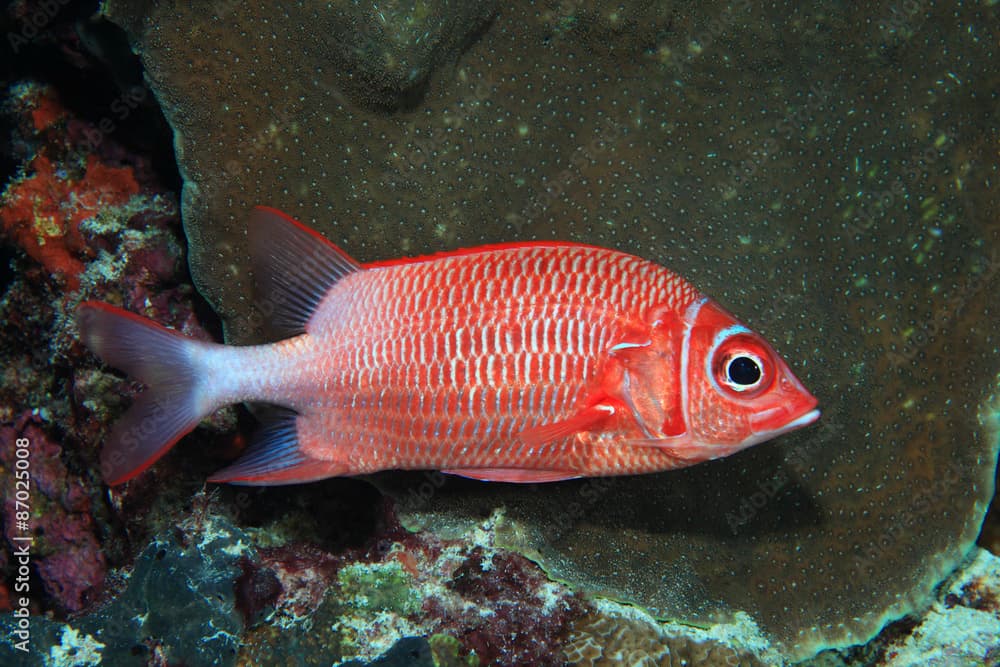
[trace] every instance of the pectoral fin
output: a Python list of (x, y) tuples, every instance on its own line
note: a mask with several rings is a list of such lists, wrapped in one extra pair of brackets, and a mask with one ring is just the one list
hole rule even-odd
[(705, 448), (694, 443), (687, 434), (657, 438), (635, 438), (622, 441), (622, 445), (633, 447), (657, 448), (680, 461), (694, 461), (707, 460), (714, 457), (707, 456)]
[(616, 412), (615, 406), (608, 402), (600, 402), (582, 410), (567, 419), (526, 429), (520, 432), (519, 437), (522, 442), (530, 446), (541, 446), (561, 440), (580, 432), (590, 431)]

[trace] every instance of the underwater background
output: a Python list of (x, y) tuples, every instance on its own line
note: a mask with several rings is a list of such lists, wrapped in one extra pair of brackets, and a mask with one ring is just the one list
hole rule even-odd
[[(1000, 205), (1000, 24), (996, 2), (509, 2), (78, 2), (7, 2), (2, 15), (0, 185), (2, 545), (0, 549), (0, 663), (20, 665), (303, 665), (348, 664), (457, 665), (963, 665), (1000, 664), (1000, 531), (994, 497), (1000, 424)], [(82, 300), (108, 301), (200, 338), (245, 343), (259, 340), (264, 319), (254, 300), (245, 247), (245, 214), (258, 203), (286, 210), (364, 262), (507, 240), (564, 239), (616, 248), (656, 261), (683, 275), (771, 341), (821, 403), (819, 424), (723, 460), (662, 474), (531, 485), (486, 484), (417, 471), (262, 490), (205, 484), (204, 479), (240, 453), (255, 422), (242, 408), (221, 410), (143, 476), (112, 490), (100, 482), (100, 440), (139, 387), (92, 358), (77, 340), (72, 314)]]

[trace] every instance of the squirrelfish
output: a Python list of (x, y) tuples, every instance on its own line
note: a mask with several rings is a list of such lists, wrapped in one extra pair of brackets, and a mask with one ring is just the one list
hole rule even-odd
[(281, 340), (263, 345), (231, 346), (194, 340), (110, 305), (87, 301), (77, 312), (82, 341), (102, 359), (148, 385), (109, 435), (102, 451), (102, 472), (109, 485), (125, 482), (150, 466), (205, 417), (228, 403), (250, 402), (276, 405), (240, 460), (212, 476), (211, 481), (261, 485), (293, 483), (392, 469), (433, 469), (481, 480), (531, 482), (664, 471), (723, 457), (817, 420), (817, 402), (768, 343), (679, 276), (650, 261), (610, 249), (565, 242), (512, 243), (362, 265), (320, 235), (273, 209), (257, 208), (249, 221), (250, 250), (264, 305)]

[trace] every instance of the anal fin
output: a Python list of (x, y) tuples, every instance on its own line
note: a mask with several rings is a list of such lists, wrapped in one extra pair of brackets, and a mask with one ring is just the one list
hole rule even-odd
[(491, 481), (515, 483), (540, 483), (566, 480), (581, 477), (578, 473), (562, 470), (537, 470), (513, 468), (474, 468), (470, 469), (450, 469), (440, 471), (445, 473), (483, 481)]
[(342, 467), (332, 462), (313, 458), (304, 453), (298, 436), (297, 421), (299, 415), (294, 411), (282, 408), (271, 408), (260, 414), (263, 425), (254, 435), (244, 455), (231, 465), (213, 474), (208, 482), (261, 486), (305, 483), (343, 474)]

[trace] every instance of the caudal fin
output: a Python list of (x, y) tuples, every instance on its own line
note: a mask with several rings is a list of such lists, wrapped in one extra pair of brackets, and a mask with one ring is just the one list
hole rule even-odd
[(213, 411), (214, 406), (201, 398), (199, 371), (196, 367), (194, 351), (200, 343), (139, 316), (104, 303), (84, 302), (77, 311), (77, 321), (82, 341), (107, 364), (124, 371), (147, 385), (147, 389), (137, 397), (132, 406), (111, 430), (101, 454), (101, 472), (107, 484), (116, 485), (135, 477), (161, 457), (182, 437)]

